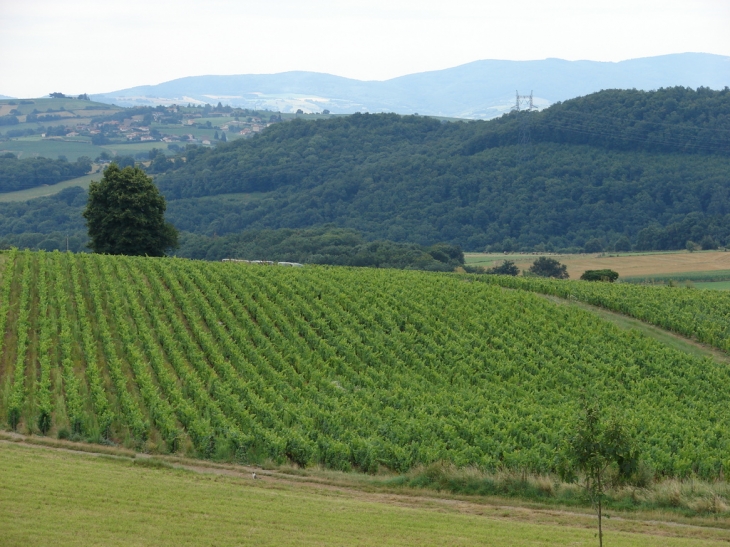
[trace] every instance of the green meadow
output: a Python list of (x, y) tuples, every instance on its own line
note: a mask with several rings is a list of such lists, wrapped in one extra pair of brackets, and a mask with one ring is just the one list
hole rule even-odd
[[(388, 546), (511, 546), (515, 547), (586, 546), (597, 544), (592, 519), (589, 515), (523, 511), (517, 508), (486, 506), (405, 496), (369, 494), (346, 488), (319, 487), (260, 475), (258, 481), (241, 473), (180, 470), (137, 459), (87, 455), (0, 442), (0, 526), (1, 545), (46, 546), (116, 545), (195, 546)], [(605, 542), (612, 547), (700, 547), (728, 544), (728, 530), (677, 525), (664, 527), (656, 523), (606, 519)]]

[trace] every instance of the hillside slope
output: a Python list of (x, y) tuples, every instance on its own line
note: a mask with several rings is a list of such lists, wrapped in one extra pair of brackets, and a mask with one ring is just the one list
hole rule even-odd
[[(708, 234), (721, 244), (730, 236), (730, 178), (730, 89), (719, 92), (673, 88), (650, 93), (635, 91), (606, 91), (557, 105), (539, 113), (515, 113), (493, 121), (445, 124), (429, 118), (391, 115), (360, 115), (321, 121), (278, 124), (254, 139), (233, 143), (205, 152), (189, 152), (187, 165), (156, 180), (171, 203), (168, 210), (172, 221), (182, 230), (213, 235), (248, 229), (273, 228), (302, 228), (330, 222), (363, 232), (368, 237), (429, 244), (440, 241), (458, 244), (467, 250), (483, 250), (487, 244), (498, 250), (581, 248), (588, 239), (599, 238), (606, 249), (625, 236), (640, 249), (677, 249)], [(258, 192), (256, 200), (230, 206), (223, 201), (200, 202), (192, 198), (222, 194)], [(519, 146), (527, 131), (532, 145)]]
[(502, 466), (545, 471), (558, 467), (558, 450), (586, 389), (607, 407), (620, 407), (636, 425), (644, 460), (660, 474), (716, 476), (726, 464), (730, 372), (726, 366), (671, 350), (637, 333), (622, 331), (588, 312), (554, 304), (525, 291), (509, 291), (449, 275), (384, 270), (307, 267), (296, 269), (187, 261), (46, 253), (6, 253), (0, 292), (0, 332), (4, 333), (0, 367), (0, 415), (11, 428), (95, 440), (105, 439), (164, 452), (180, 450), (201, 456), (257, 462), (267, 459), (371, 471), (381, 465), (400, 471), (439, 459), (493, 470)]
[[(591, 241), (591, 249), (683, 250), (689, 241), (714, 246), (730, 243), (730, 90), (672, 88), (653, 92), (610, 90), (557, 104), (541, 112), (520, 112), (487, 122), (447, 123), (420, 116), (362, 115), (276, 124), (253, 138), (217, 146), (213, 149), (192, 148), (183, 151), (186, 162), (180, 161), (155, 179), (168, 200), (167, 218), (180, 230), (198, 235), (191, 257), (221, 257), (220, 235), (236, 239), (241, 231), (320, 228), (327, 224), (358, 231), (366, 241), (381, 239), (429, 246), (441, 242), (459, 245), (466, 251), (578, 251)], [(55, 196), (21, 203), (0, 204), (0, 235), (8, 244), (48, 249), (61, 248), (67, 234), (72, 236), (72, 249), (79, 250), (86, 236), (81, 211), (87, 195), (80, 189), (68, 189)]]

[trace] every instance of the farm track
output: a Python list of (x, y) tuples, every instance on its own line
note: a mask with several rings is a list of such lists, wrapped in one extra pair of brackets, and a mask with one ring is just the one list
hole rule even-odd
[(624, 329), (635, 329), (660, 342), (665, 343), (669, 340), (673, 340), (677, 342), (672, 346), (692, 355), (709, 357), (721, 363), (730, 364), (730, 355), (709, 345), (670, 330), (663, 329), (648, 322), (602, 307), (551, 295), (541, 294), (544, 298), (561, 305), (574, 306), (592, 312)]
[[(595, 529), (595, 515), (588, 509), (583, 511), (542, 505), (538, 503), (496, 497), (458, 496), (427, 490), (391, 487), (373, 478), (347, 474), (333, 474), (316, 470), (307, 475), (298, 470), (274, 470), (235, 464), (221, 464), (171, 456), (159, 456), (65, 441), (51, 441), (47, 443), (45, 438), (31, 437), (0, 431), (0, 448), (13, 445), (42, 450), (48, 450), (71, 456), (114, 458), (129, 463), (139, 462), (146, 467), (157, 467), (162, 471), (174, 470), (221, 477), (240, 483), (270, 489), (293, 488), (315, 493), (329, 493), (355, 500), (400, 507), (426, 509), (442, 513), (460, 513), (505, 521), (524, 522), (541, 525), (554, 525), (588, 529)], [(604, 522), (604, 529), (610, 532), (623, 532), (679, 538), (707, 539), (730, 543), (730, 521), (695, 518), (691, 523), (679, 516), (654, 513), (612, 513)], [(252, 473), (256, 473), (256, 479), (252, 479)]]

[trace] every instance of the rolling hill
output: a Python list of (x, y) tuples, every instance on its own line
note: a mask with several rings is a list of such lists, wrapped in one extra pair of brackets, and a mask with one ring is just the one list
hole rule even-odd
[(623, 61), (617, 63), (552, 59), (525, 61), (482, 60), (452, 68), (403, 76), (384, 81), (361, 81), (322, 73), (294, 72), (265, 75), (193, 76), (153, 85), (143, 86), (92, 95), (95, 100), (125, 106), (200, 103), (222, 103), (245, 108), (292, 112), (301, 109), (305, 112), (318, 112), (327, 109), (333, 113), (388, 112), (479, 119), (491, 119), (509, 111), (515, 102), (515, 89), (524, 94), (534, 92), (536, 105), (543, 108), (550, 104), (607, 89), (628, 89), (651, 90), (673, 86), (723, 88), (730, 85), (730, 57), (698, 53), (684, 53)]
[[(661, 250), (684, 249), (691, 242), (710, 248), (730, 243), (730, 89), (719, 91), (676, 87), (655, 91), (609, 90), (556, 104), (540, 112), (515, 112), (495, 120), (449, 123), (429, 117), (371, 113), (273, 124), (252, 138), (219, 144), (213, 149), (190, 147), (182, 151), (180, 161), (169, 162), (155, 180), (168, 201), (167, 217), (178, 229), (198, 236), (193, 246), (180, 251), (190, 257), (219, 257), (239, 246), (236, 240), (242, 231), (300, 230), (319, 229), (326, 225), (357, 231), (366, 241), (383, 240), (427, 246), (443, 242), (470, 251), (499, 251)], [(68, 189), (54, 197), (0, 205), (0, 233), (7, 244), (53, 249), (70, 233), (80, 242), (85, 235), (80, 213), (86, 198), (84, 191)]]

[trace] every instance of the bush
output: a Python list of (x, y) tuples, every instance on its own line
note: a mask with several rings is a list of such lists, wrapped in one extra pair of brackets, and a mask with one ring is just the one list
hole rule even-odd
[(580, 279), (587, 281), (596, 281), (613, 282), (617, 280), (619, 276), (618, 272), (608, 269), (603, 269), (601, 270), (587, 270), (581, 275)]

